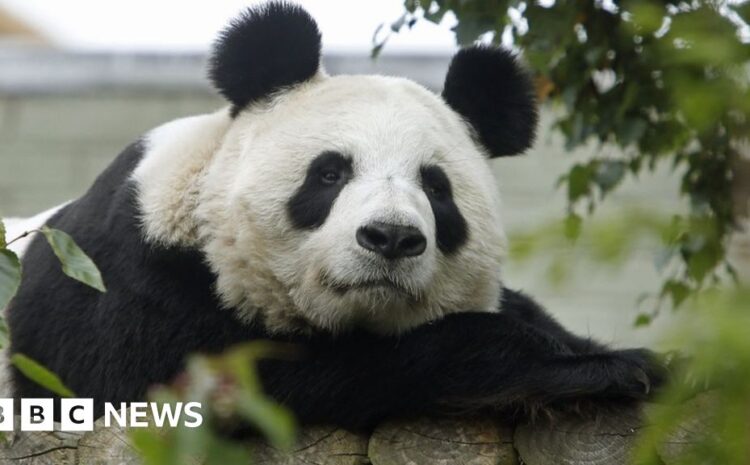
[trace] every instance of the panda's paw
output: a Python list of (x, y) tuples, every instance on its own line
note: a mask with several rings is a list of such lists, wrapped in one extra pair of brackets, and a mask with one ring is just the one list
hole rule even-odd
[(612, 355), (615, 363), (610, 372), (613, 378), (607, 390), (607, 394), (636, 399), (647, 399), (659, 392), (669, 379), (669, 371), (665, 362), (661, 356), (647, 349), (628, 349), (616, 351)]

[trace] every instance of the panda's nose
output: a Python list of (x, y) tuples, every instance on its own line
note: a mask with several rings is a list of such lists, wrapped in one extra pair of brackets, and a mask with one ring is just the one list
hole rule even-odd
[(359, 245), (364, 248), (381, 255), (387, 259), (394, 259), (417, 256), (422, 254), (426, 247), (426, 237), (415, 227), (379, 222), (374, 222), (365, 226), (359, 228), (356, 233), (356, 238)]

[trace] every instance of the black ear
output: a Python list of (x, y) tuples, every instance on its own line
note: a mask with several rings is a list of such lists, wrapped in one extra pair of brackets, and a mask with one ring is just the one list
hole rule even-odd
[(233, 105), (233, 116), (249, 104), (264, 98), (279, 90), (305, 81), (313, 77), (319, 69), (321, 49), (321, 35), (313, 18), (300, 6), (282, 1), (273, 1), (248, 9), (228, 25), (215, 42), (209, 64), (209, 76), (215, 86)]
[(534, 88), (530, 77), (517, 62), (512, 53), (504, 49), (490, 46), (474, 46), (460, 50), (452, 60), (446, 78), (443, 93), (444, 100), (472, 126), (491, 157), (495, 157), (519, 154), (531, 146), (534, 140), (538, 118)]

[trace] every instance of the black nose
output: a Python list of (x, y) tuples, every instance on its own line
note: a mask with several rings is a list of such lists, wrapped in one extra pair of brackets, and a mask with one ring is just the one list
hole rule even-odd
[(359, 228), (356, 233), (357, 243), (364, 248), (379, 254), (388, 259), (394, 259), (421, 255), (424, 251), (426, 247), (426, 238), (416, 227), (399, 225), (379, 222), (375, 222)]

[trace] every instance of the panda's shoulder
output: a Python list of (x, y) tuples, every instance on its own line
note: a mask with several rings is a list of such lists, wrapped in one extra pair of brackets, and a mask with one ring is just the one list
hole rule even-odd
[(47, 220), (47, 225), (61, 229), (71, 234), (80, 226), (92, 227), (111, 220), (117, 209), (122, 210), (125, 205), (131, 203), (133, 194), (131, 177), (136, 167), (142, 159), (145, 152), (144, 140), (140, 138), (130, 144), (102, 171), (88, 190), (79, 198), (69, 203), (59, 210)]

